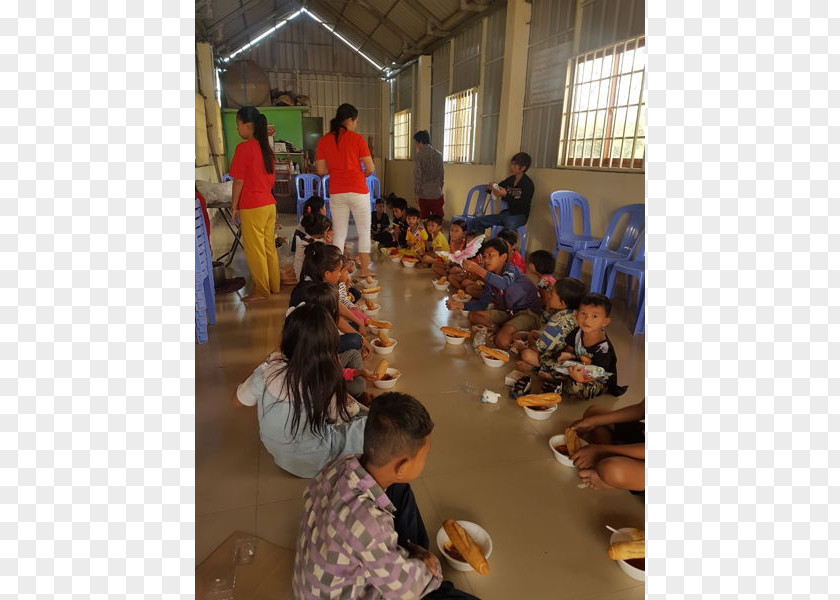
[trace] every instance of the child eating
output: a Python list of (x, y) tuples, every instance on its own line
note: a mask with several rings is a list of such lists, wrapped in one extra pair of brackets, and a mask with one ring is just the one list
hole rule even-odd
[(375, 212), (372, 216), (371, 236), (374, 241), (379, 241), (383, 233), (387, 235), (386, 240), (391, 239), (388, 230), (390, 226), (390, 220), (386, 212), (386, 204), (384, 199), (378, 198), (375, 202)]
[(547, 304), (547, 296), (556, 281), (553, 275), (556, 268), (556, 261), (553, 255), (549, 252), (545, 250), (537, 250), (528, 255), (526, 274), (534, 276), (538, 278), (537, 287), (540, 293), (540, 297), (544, 304)]
[(427, 550), (428, 536), (409, 484), (422, 473), (431, 444), (432, 421), (425, 407), (410, 395), (390, 392), (373, 399), (365, 428), (363, 454), (342, 457), (323, 468), (304, 492), (304, 509), (297, 540), (293, 579), (294, 597), (300, 599), (339, 598), (353, 600), (386, 598), (406, 600), (456, 598), (470, 599), (474, 597), (454, 589), (449, 582), (442, 582), (441, 567), (437, 558)]
[(420, 212), (417, 208), (411, 207), (406, 210), (406, 218), (407, 228), (405, 236), (405, 248), (401, 253), (408, 256), (418, 257), (425, 252), (426, 244), (428, 237), (426, 230), (422, 225), (420, 221)]
[[(447, 302), (447, 307), (451, 310), (466, 309), (469, 313), (469, 319), (472, 324), (493, 328), (500, 327), (495, 336), (495, 343), (498, 348), (505, 350), (510, 348), (515, 333), (535, 329), (539, 327), (542, 308), (536, 287), (521, 270), (507, 262), (509, 248), (502, 239), (495, 238), (488, 241), (483, 245), (480, 253), (483, 261), (483, 267), (469, 260), (464, 262), (463, 266), (465, 271), (484, 281), (485, 285), (479, 298), (463, 303), (451, 296)], [(488, 310), (488, 305), (492, 302), (495, 307)]]
[(509, 251), (509, 257), (508, 262), (518, 268), (524, 273), (526, 272), (526, 266), (525, 261), (521, 254), (516, 249), (518, 242), (518, 234), (516, 230), (508, 228), (501, 229), (496, 237), (497, 237), (505, 241)]
[[(450, 222), (449, 241), (449, 252), (455, 252), (463, 250), (466, 246), (466, 223), (463, 219), (455, 218)], [(451, 265), (449, 260), (444, 259), (443, 261), (432, 265), (433, 272), (439, 277), (448, 277), (452, 273), (458, 271), (463, 271), (456, 265)]]
[(448, 241), (441, 231), (443, 222), (442, 216), (433, 214), (426, 219), (425, 225), (428, 236), (426, 244), (425, 250), (420, 257), (421, 260), (419, 266), (434, 266), (438, 264), (444, 266), (444, 259), (437, 254), (438, 251), (450, 252), (450, 247)]

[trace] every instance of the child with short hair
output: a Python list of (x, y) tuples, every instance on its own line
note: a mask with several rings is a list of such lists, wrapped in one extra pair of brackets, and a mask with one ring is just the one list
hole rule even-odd
[(552, 253), (545, 250), (537, 250), (528, 255), (526, 273), (538, 277), (537, 287), (541, 298), (544, 304), (547, 304), (547, 297), (556, 281), (553, 275), (556, 268), (556, 260)]
[(388, 391), (372, 401), (364, 433), (363, 455), (344, 456), (324, 467), (304, 492), (304, 508), (297, 539), (293, 578), (294, 597), (303, 600), (340, 597), (349, 600), (384, 598), (401, 600), (428, 599), (474, 599), (471, 595), (455, 590), (449, 582), (442, 582), (440, 561), (428, 551), (428, 535), (409, 484), (422, 473), (431, 444), (431, 435), (434, 425), (425, 407), (412, 396)]
[(383, 233), (387, 234), (390, 226), (390, 220), (386, 211), (386, 201), (382, 198), (377, 198), (375, 201), (375, 211), (372, 216), (371, 225), (371, 235), (373, 240), (378, 241)]
[(382, 247), (392, 248), (405, 246), (406, 231), (408, 227), (406, 219), (406, 212), (408, 208), (407, 202), (404, 198), (393, 196), (389, 196), (388, 204), (391, 208), (392, 220), (389, 230), (387, 232), (380, 232), (374, 239), (379, 242)]
[[(447, 307), (451, 310), (463, 309), (469, 311), (469, 319), (472, 324), (492, 328), (499, 327), (495, 337), (496, 347), (505, 350), (509, 349), (517, 332), (535, 330), (539, 325), (542, 308), (536, 287), (521, 270), (507, 262), (509, 249), (504, 241), (498, 238), (487, 240), (480, 251), (484, 267), (470, 261), (464, 261), (463, 268), (469, 274), (473, 274), (485, 282), (484, 289), (479, 298), (463, 303), (451, 296), (447, 302)], [(491, 301), (494, 305), (494, 309), (487, 309)]]
[[(459, 218), (455, 218), (450, 222), (449, 239), (449, 252), (463, 251), (466, 246), (466, 220)], [(442, 262), (437, 262), (431, 265), (433, 270), (438, 277), (448, 277), (451, 273), (463, 272), (462, 269), (447, 259), (443, 259)]]
[(405, 237), (405, 247), (400, 253), (407, 256), (419, 257), (425, 251), (426, 243), (428, 240), (428, 235), (420, 220), (420, 210), (414, 207), (410, 207), (405, 211), (407, 226)]
[(487, 227), (500, 226), (511, 228), (515, 228), (525, 225), (528, 219), (534, 192), (534, 183), (526, 173), (532, 162), (531, 156), (524, 152), (518, 152), (511, 159), (509, 166), (510, 176), (497, 184), (492, 182), (488, 185), (487, 192), (504, 199), (507, 204), (507, 208), (498, 213), (480, 216), (470, 221), (470, 230), (476, 232), (483, 232)]
[[(543, 385), (543, 391), (561, 390), (563, 395), (573, 396), (589, 400), (608, 391), (618, 397), (626, 391), (626, 386), (617, 386), (617, 359), (614, 347), (604, 329), (610, 322), (611, 300), (602, 294), (590, 293), (581, 298), (577, 314), (578, 326), (568, 334), (565, 341), (566, 345), (547, 370), (540, 370), (540, 377), (546, 380)], [(599, 376), (593, 377), (591, 372), (599, 372)], [(571, 365), (566, 361), (573, 361)]]
[(504, 240), (508, 247), (509, 251), (509, 257), (508, 262), (519, 268), (524, 274), (526, 271), (526, 267), (525, 260), (516, 248), (518, 241), (518, 234), (516, 230), (508, 228), (504, 228), (498, 232), (497, 237)]
[(274, 352), (256, 368), (248, 379), (237, 387), (232, 401), (235, 405), (256, 406), (261, 440), (279, 467), (299, 477), (312, 477), (326, 464), (340, 455), (359, 452), (363, 445), (366, 412), (348, 394), (338, 357), (339, 338), (334, 319), (322, 306), (303, 305), (292, 312), (285, 321), (280, 341), (280, 352)]
[(546, 371), (561, 349), (565, 348), (567, 335), (577, 327), (576, 312), (579, 308), (580, 302), (586, 293), (586, 288), (582, 281), (575, 278), (561, 278), (550, 288), (545, 305), (546, 313), (550, 313), (542, 328), (538, 331), (530, 331), (528, 342), (517, 341), (516, 346), (520, 353), (520, 360), (517, 364), (517, 368), (524, 372), (528, 372), (534, 367), (545, 366)]
[(296, 279), (299, 279), (305, 255), (305, 250), (307, 246), (315, 242), (326, 243), (330, 243), (332, 239), (332, 223), (330, 219), (319, 212), (309, 212), (302, 216), (300, 224), (303, 233), (301, 234), (296, 230), (294, 236), (295, 244), (293, 267)]
[(450, 252), (450, 247), (448, 241), (441, 231), (443, 222), (442, 216), (436, 214), (432, 214), (425, 220), (425, 226), (428, 236), (424, 252), (420, 256), (420, 262), (417, 266), (429, 266), (433, 267), (438, 264), (444, 265), (444, 259), (436, 253), (439, 251)]

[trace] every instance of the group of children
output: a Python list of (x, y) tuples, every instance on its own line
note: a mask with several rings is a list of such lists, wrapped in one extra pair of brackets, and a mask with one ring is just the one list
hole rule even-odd
[[(366, 337), (369, 317), (355, 307), (362, 292), (352, 285), (354, 262), (330, 242), (331, 227), (321, 198), (309, 198), (293, 242), (297, 279), (278, 347), (235, 392), (235, 405), (257, 405), (261, 439), (280, 467), (299, 477), (314, 477), (304, 495), (304, 511), (297, 544), (293, 583), (296, 598), (311, 598), (474, 598), (442, 580), (440, 561), (428, 551), (429, 538), (409, 485), (423, 471), (434, 426), (424, 405), (409, 395), (390, 392), (371, 399), (364, 387), (377, 377), (362, 365), (372, 350)], [(617, 385), (617, 354), (604, 330), (610, 323), (611, 301), (603, 295), (588, 293), (582, 281), (570, 277), (554, 280), (555, 260), (550, 252), (537, 250), (525, 261), (517, 250), (517, 231), (505, 228), (463, 261), (461, 256), (477, 238), (463, 219), (452, 219), (447, 241), (440, 216), (432, 215), (421, 224), (419, 212), (401, 198), (390, 197), (387, 202), (378, 199), (370, 236), (380, 245), (414, 257), (457, 290), (447, 300), (449, 310), (466, 310), (473, 328), (486, 333), (487, 344), (519, 355), (516, 366), (523, 375), (510, 390), (513, 397), (530, 392), (533, 372), (543, 391), (556, 391), (566, 397), (590, 399), (606, 392), (619, 396), (626, 389)], [(591, 488), (644, 489), (644, 438), (638, 422), (644, 418), (644, 403), (609, 413), (591, 408), (571, 426), (591, 443), (571, 457)], [(472, 298), (459, 300), (458, 289)]]

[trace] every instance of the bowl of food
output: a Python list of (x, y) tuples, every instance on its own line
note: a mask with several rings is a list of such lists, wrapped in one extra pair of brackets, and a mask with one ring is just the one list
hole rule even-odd
[(368, 288), (377, 287), (379, 284), (378, 280), (372, 278), (364, 279), (360, 280), (355, 284), (358, 289), (366, 289)]
[(374, 339), (371, 343), (375, 353), (380, 354), (388, 354), (392, 353), (398, 341), (391, 339), (385, 342), (379, 339)]
[[(453, 569), (464, 572), (470, 572), (475, 570), (454, 546), (444, 527), (440, 527), (436, 539), (438, 548), (441, 554)], [(456, 520), (457, 524), (461, 526), (478, 547), (483, 555), (485, 559), (490, 557), (493, 547), (491, 538), (487, 531), (480, 526), (472, 522), (463, 520)]]
[(445, 291), (449, 288), (449, 284), (445, 277), (442, 277), (443, 283), (441, 283), (441, 280), (432, 280), (433, 285), (437, 291)]
[(377, 285), (376, 287), (372, 287), (366, 288), (362, 290), (362, 298), (365, 300), (375, 301), (378, 297), (381, 290)]
[(364, 313), (370, 316), (374, 316), (378, 314), (381, 308), (381, 304), (373, 304), (373, 308), (369, 308), (368, 306), (363, 307), (362, 309)]
[(378, 335), (380, 331), (384, 331), (388, 332), (392, 327), (391, 322), (372, 319), (368, 319), (366, 326), (371, 332)]
[[(554, 456), (557, 461), (562, 464), (569, 467), (574, 467), (574, 465), (570, 458), (570, 456), (566, 442), (566, 438), (565, 434), (559, 434), (552, 436), (549, 440), (549, 445)], [(580, 439), (580, 445), (583, 446), (587, 445), (587, 441)]]
[(480, 347), (479, 352), (484, 363), (488, 366), (496, 368), (504, 366), (509, 361), (509, 353), (505, 351), (496, 349), (491, 349), (484, 347)]
[(444, 335), (447, 344), (456, 345), (462, 345), (472, 334), (467, 330), (450, 327), (442, 327), (441, 331)]
[(465, 303), (472, 299), (472, 295), (466, 294), (463, 290), (459, 290), (450, 297), (462, 303)]
[(402, 259), (402, 263), (404, 267), (409, 268), (413, 268), (417, 265), (418, 259), (411, 257), (405, 257), (403, 258)]
[[(644, 581), (645, 569), (645, 557), (641, 557), (624, 559), (615, 561), (623, 572), (635, 580), (640, 581)], [(614, 532), (610, 538), (610, 545), (623, 542), (641, 542), (644, 549), (644, 533), (637, 529), (629, 528), (621, 528)]]
[(396, 384), (397, 380), (401, 377), (401, 373), (399, 370), (392, 368), (388, 368), (385, 375), (380, 379), (374, 381), (373, 383), (376, 388), (381, 389), (392, 389)]
[(523, 406), (523, 410), (528, 417), (534, 420), (540, 421), (549, 419), (557, 409), (557, 404), (549, 406)]

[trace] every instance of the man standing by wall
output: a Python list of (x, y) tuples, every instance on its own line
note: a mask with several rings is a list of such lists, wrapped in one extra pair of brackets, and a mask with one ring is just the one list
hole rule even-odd
[(413, 137), (416, 143), (416, 149), (414, 163), (414, 189), (415, 199), (418, 203), (421, 214), (421, 219), (425, 219), (432, 214), (437, 214), (443, 217), (444, 213), (443, 207), (444, 201), (443, 193), (444, 171), (442, 154), (430, 145), (430, 135), (428, 131), (420, 130)]

